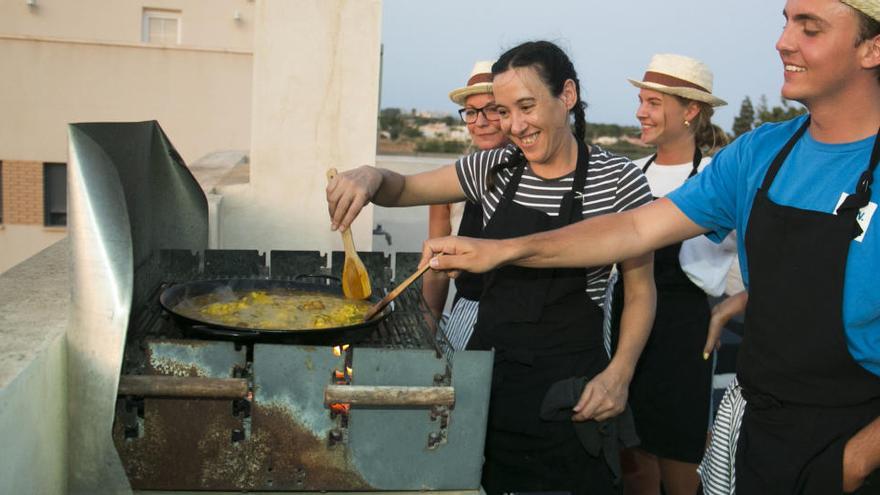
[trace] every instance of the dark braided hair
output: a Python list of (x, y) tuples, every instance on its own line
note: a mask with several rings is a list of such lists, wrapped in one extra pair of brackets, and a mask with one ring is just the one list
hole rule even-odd
[[(492, 66), (492, 75), (496, 76), (512, 68), (533, 67), (552, 95), (557, 96), (561, 95), (566, 81), (570, 79), (574, 82), (577, 99), (571, 111), (574, 116), (574, 134), (577, 139), (584, 140), (586, 135), (586, 129), (585, 110), (587, 105), (581, 98), (580, 84), (577, 74), (571, 61), (564, 51), (554, 43), (547, 41), (529, 41), (512, 48), (503, 53)], [(506, 162), (499, 163), (490, 171), (487, 183), (487, 190), (493, 187), (494, 177), (501, 169), (524, 165), (526, 159), (521, 153), (517, 153)]]

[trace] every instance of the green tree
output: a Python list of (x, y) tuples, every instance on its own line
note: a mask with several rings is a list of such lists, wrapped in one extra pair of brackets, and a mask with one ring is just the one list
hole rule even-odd
[(749, 131), (753, 128), (755, 120), (755, 111), (750, 99), (747, 95), (742, 102), (739, 115), (734, 120), (732, 129), (735, 137), (737, 137)]
[(803, 106), (791, 106), (788, 100), (781, 98), (781, 106), (775, 106), (768, 108), (766, 96), (762, 95), (757, 109), (756, 122), (756, 126), (764, 123), (779, 122), (792, 119), (807, 112)]

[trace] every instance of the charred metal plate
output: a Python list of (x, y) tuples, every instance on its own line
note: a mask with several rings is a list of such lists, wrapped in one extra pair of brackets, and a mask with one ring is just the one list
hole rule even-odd
[(233, 414), (233, 401), (227, 400), (144, 399), (142, 429), (137, 437), (126, 431), (125, 422), (120, 420), (126, 406), (126, 398), (117, 400), (117, 414), (113, 429), (113, 439), (132, 487), (138, 489), (232, 489), (255, 486), (257, 474), (248, 470), (245, 462), (248, 446), (245, 442), (233, 440), (235, 433), (244, 430), (243, 420)]
[[(371, 486), (381, 490), (470, 490), (479, 488), (488, 409), (493, 353), (482, 351), (464, 351), (455, 353), (451, 383), (455, 390), (455, 406), (448, 414), (444, 428), (442, 415), (432, 414), (431, 408), (369, 408), (353, 407), (350, 413), (346, 448), (351, 451), (352, 463)], [(435, 386), (435, 375), (445, 375), (447, 361), (436, 357), (433, 351), (356, 348), (352, 351), (353, 385)]]
[[(250, 468), (247, 459), (260, 457), (261, 452), (253, 452), (254, 446), (246, 441), (250, 418), (246, 401), (202, 399), (138, 398), (126, 397), (117, 399), (116, 416), (112, 432), (114, 442), (132, 487), (142, 489), (234, 489), (258, 486), (259, 468)], [(246, 367), (246, 349), (230, 342), (189, 340), (150, 340), (145, 343), (148, 372), (158, 375), (221, 378), (228, 378), (243, 374)]]
[(323, 490), (334, 491), (373, 489), (351, 463), (349, 452), (338, 443), (330, 441), (331, 431), (339, 431), (340, 416), (331, 417), (331, 412), (323, 403), (324, 387), (334, 381), (334, 372), (344, 369), (344, 358), (335, 356), (330, 347), (320, 347), (255, 344), (253, 361), (255, 384), (252, 423), (252, 436), (249, 440), (255, 450), (268, 453), (266, 458), (249, 460), (255, 464), (259, 462), (263, 466), (262, 483), (258, 488), (264, 490)]
[(230, 378), (235, 376), (236, 369), (243, 370), (246, 365), (246, 349), (243, 345), (236, 349), (236, 344), (231, 342), (196, 340), (157, 340), (146, 341), (147, 366), (151, 374), (175, 376), (218, 378)]

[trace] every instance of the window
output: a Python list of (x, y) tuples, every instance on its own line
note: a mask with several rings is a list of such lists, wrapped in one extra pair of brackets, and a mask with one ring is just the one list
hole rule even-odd
[(144, 9), (142, 21), (142, 41), (147, 43), (160, 44), (180, 44), (181, 12), (170, 10)]
[(44, 226), (67, 226), (67, 176), (65, 163), (44, 163), (43, 177), (44, 189)]

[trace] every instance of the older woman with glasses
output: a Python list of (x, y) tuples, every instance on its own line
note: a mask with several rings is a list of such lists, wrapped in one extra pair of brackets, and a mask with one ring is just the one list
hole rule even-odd
[[(500, 118), (494, 110), (495, 101), (492, 92), (491, 61), (479, 61), (474, 66), (466, 85), (449, 92), (450, 99), (462, 107), (458, 112), (462, 120), (466, 125), (475, 150), (488, 150), (504, 146), (508, 141), (500, 126)], [(463, 349), (470, 338), (478, 314), (479, 298), (482, 288), (482, 275), (463, 273), (454, 280), (456, 292), (451, 311), (442, 328), (455, 351)], [(448, 236), (454, 231), (459, 235), (478, 238), (482, 230), (482, 211), (477, 203), (466, 201), (429, 206), (429, 238)], [(445, 274), (434, 272), (424, 274), (422, 293), (434, 317), (440, 317), (446, 304), (448, 295), (449, 279)]]

